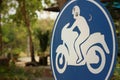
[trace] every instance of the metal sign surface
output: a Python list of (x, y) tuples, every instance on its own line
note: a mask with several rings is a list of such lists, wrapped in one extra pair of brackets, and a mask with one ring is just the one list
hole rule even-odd
[(116, 45), (116, 39), (114, 30), (114, 26), (111, 18), (109, 14), (99, 1), (91, 0), (71, 0), (66, 4), (60, 13), (55, 23), (52, 37), (51, 48), (51, 64), (55, 80), (91, 80), (107, 80), (110, 78), (112, 71), (113, 73), (113, 68), (115, 63), (117, 46)]

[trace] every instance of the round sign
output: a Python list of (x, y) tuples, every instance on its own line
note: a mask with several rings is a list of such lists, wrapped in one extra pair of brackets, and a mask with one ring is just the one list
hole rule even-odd
[(93, 0), (71, 0), (66, 4), (60, 13), (55, 23), (52, 37), (51, 46), (51, 64), (53, 73), (55, 80), (102, 80), (108, 80), (110, 77), (113, 71), (114, 63), (115, 65), (116, 53), (117, 53), (116, 50), (117, 46), (116, 45), (116, 38), (115, 34), (114, 27), (112, 20), (108, 12), (107, 11), (98, 0), (97, 1)]

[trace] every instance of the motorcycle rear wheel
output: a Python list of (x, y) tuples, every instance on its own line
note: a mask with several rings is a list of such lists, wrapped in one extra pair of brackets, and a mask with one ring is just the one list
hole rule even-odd
[[(89, 50), (94, 50), (96, 52), (97, 51), (98, 52), (100, 56), (97, 57), (99, 57), (99, 60), (101, 56), (101, 62), (99, 66), (100, 67), (95, 68), (91, 65), (94, 64), (89, 62), (91, 61), (87, 61), (86, 63), (88, 68), (91, 73), (96, 74), (100, 73), (104, 68), (106, 60), (105, 55), (105, 54), (102, 48), (98, 46), (92, 46), (88, 51), (87, 55), (88, 54), (94, 54), (89, 52), (91, 51)], [(88, 55), (88, 57), (89, 57), (89, 56)], [(98, 61), (98, 63), (99, 63), (99, 62)]]

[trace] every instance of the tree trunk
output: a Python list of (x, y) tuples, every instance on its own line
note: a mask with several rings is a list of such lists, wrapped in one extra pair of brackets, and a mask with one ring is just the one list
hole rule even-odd
[(0, 55), (2, 52), (2, 35), (1, 24), (1, 12), (0, 14)]
[[(2, 33), (1, 20), (1, 11), (0, 12), (0, 54), (2, 54)], [(3, 0), (0, 0), (0, 10), (3, 10), (1, 9), (2, 5), (1, 7), (2, 1)]]
[(60, 10), (61, 10), (63, 6), (67, 1), (68, 0), (57, 0), (57, 4), (58, 4)]
[(31, 56), (31, 62), (36, 62), (34, 52), (34, 46), (33, 45), (31, 32), (30, 27), (30, 21), (28, 16), (27, 15), (26, 7), (25, 4), (25, 0), (22, 1), (21, 9), (24, 21), (26, 26), (28, 30), (28, 34), (30, 47), (29, 46), (30, 50), (29, 48)]

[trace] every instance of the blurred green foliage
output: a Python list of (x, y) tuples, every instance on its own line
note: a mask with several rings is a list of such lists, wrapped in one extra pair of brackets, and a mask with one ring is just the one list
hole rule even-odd
[[(6, 66), (0, 66), (0, 80), (38, 80), (42, 78), (44, 77), (42, 76), (46, 76), (46, 71), (47, 69), (44, 67), (20, 67), (13, 65), (9, 66), (10, 67)], [(52, 74), (48, 69), (47, 73), (48, 73), (48, 77), (50, 77)], [(54, 80), (52, 79), (54, 78), (50, 79), (50, 80)]]

